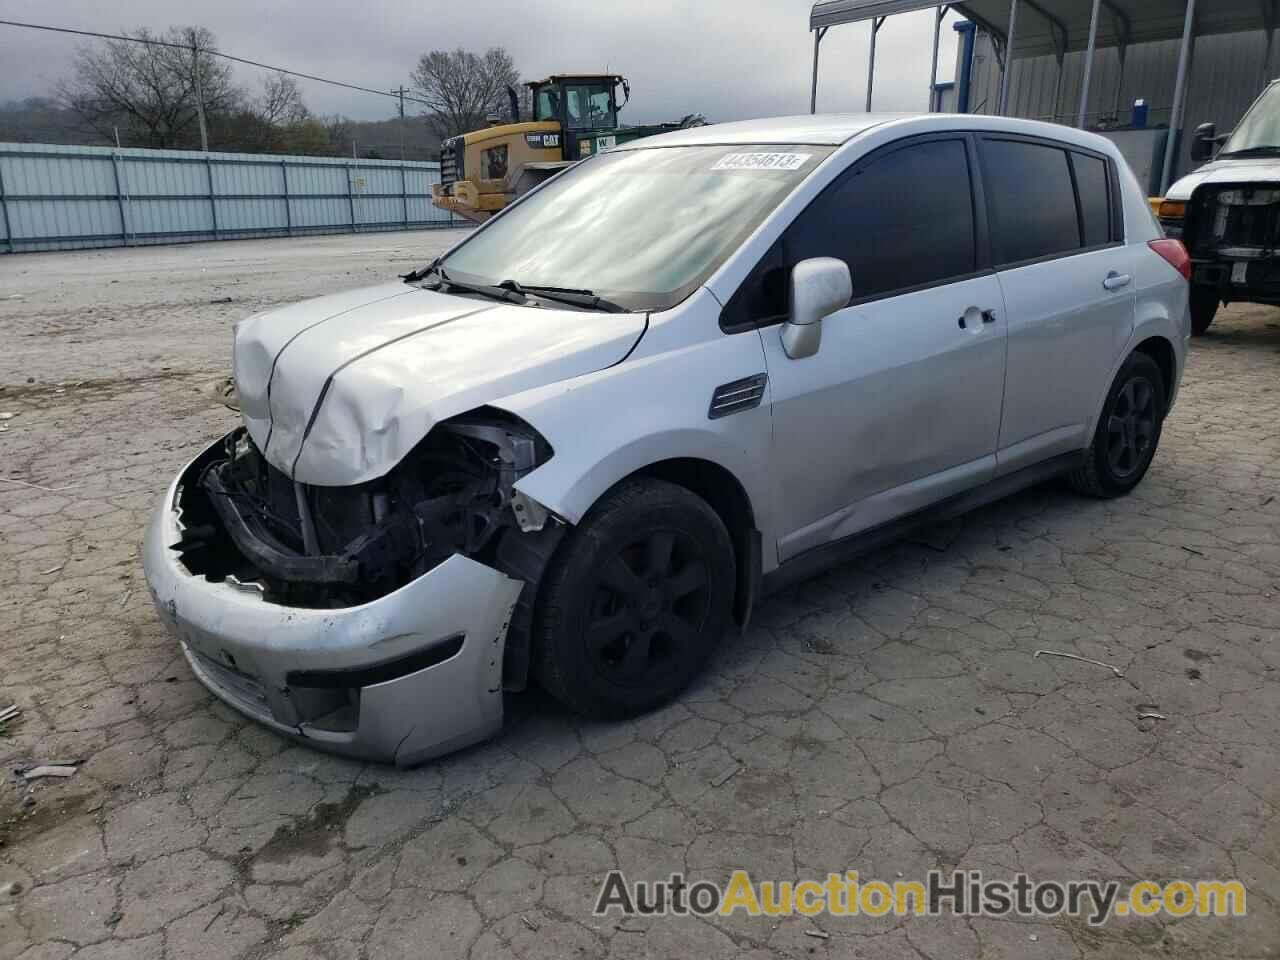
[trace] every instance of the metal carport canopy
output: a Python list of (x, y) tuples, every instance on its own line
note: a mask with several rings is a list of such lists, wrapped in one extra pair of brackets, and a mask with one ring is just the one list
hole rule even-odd
[[(1093, 0), (1020, 0), (1012, 55), (1014, 59), (1087, 49)], [(1181, 38), (1183, 32), (1187, 0), (1102, 0), (1095, 47), (1103, 47)], [(1275, 4), (1269, 0), (1207, 0), (1196, 5), (1194, 34), (1199, 35), (1271, 28)], [(821, 0), (811, 8), (810, 29), (815, 30), (897, 14), (939, 7), (938, 0)], [(953, 10), (1004, 41), (1010, 14), (1010, 0), (968, 0), (949, 4)]]

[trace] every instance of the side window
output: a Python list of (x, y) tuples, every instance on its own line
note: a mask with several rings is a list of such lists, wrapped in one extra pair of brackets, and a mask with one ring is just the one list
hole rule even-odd
[(996, 267), (1072, 251), (1081, 248), (1080, 227), (1066, 149), (1022, 141), (983, 139), (980, 145), (989, 216), (993, 260)]
[(850, 266), (855, 300), (919, 286), (973, 273), (976, 261), (973, 202), (966, 149), (963, 139), (920, 142), (873, 157), (827, 189), (794, 221), (784, 238), (784, 256), (788, 266), (812, 257), (831, 256), (844, 260)]
[(1111, 208), (1109, 176), (1107, 162), (1101, 158), (1074, 152), (1071, 156), (1080, 203), (1081, 222), (1084, 247), (1091, 247), (1106, 244), (1112, 239)]
[(535, 120), (558, 120), (559, 109), (560, 105), (558, 91), (554, 88), (544, 88), (538, 92), (536, 107)]
[(783, 319), (787, 306), (790, 267), (810, 257), (837, 257), (850, 266), (855, 300), (922, 286), (973, 273), (976, 268), (975, 221), (967, 150), (961, 138), (911, 144), (873, 156), (836, 180), (801, 213), (734, 294), (722, 314), (722, 325), (728, 329)]
[(498, 180), (503, 179), (507, 176), (508, 154), (508, 148), (506, 144), (486, 149), (481, 152), (481, 179), (490, 180)]
[(610, 89), (603, 86), (572, 86), (567, 89), (567, 103), (568, 123), (569, 129), (601, 129), (608, 128), (617, 125), (610, 107)]

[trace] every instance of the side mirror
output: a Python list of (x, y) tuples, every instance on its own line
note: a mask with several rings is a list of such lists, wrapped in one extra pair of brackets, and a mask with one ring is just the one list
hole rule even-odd
[(1204, 163), (1212, 158), (1217, 143), (1216, 124), (1209, 122), (1200, 125), (1195, 129), (1190, 151), (1193, 162), (1198, 163)]
[(787, 356), (793, 359), (800, 359), (817, 354), (821, 341), (821, 322), (824, 317), (846, 306), (852, 297), (852, 283), (849, 268), (845, 262), (836, 258), (823, 257), (809, 259), (796, 263), (791, 272), (789, 298), (789, 316), (782, 329), (782, 343)]

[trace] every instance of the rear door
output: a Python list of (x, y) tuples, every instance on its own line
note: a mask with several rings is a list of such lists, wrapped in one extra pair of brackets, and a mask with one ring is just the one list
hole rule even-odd
[(813, 257), (838, 257), (850, 265), (854, 295), (849, 306), (823, 319), (821, 347), (815, 356), (796, 360), (785, 355), (777, 325), (762, 329), (773, 409), (775, 508), (779, 523), (780, 559), (875, 526), (984, 480), (994, 471), (1005, 361), (1005, 312), (995, 275), (984, 266), (985, 217), (973, 194), (971, 139), (961, 133), (914, 139), (885, 147), (855, 164), (801, 212), (740, 293), (747, 300), (773, 292), (774, 310), (786, 308), (777, 300), (795, 263)]
[(1115, 359), (1128, 341), (1133, 326), (1135, 253), (1124, 245), (1118, 179), (1109, 158), (1052, 141), (993, 134), (978, 137), (992, 253), (1008, 316), (1008, 351), (1004, 405), (999, 440), (998, 473), (1003, 474), (1053, 456), (1087, 447), (1090, 427)]

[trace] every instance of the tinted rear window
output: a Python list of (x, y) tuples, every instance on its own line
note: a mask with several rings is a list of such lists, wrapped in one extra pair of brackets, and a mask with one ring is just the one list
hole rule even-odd
[(1109, 180), (1106, 161), (1096, 157), (1073, 152), (1071, 157), (1075, 173), (1080, 202), (1084, 246), (1089, 247), (1105, 244), (1111, 240)]
[(981, 143), (984, 182), (988, 203), (993, 260), (996, 267), (1068, 252), (1081, 248), (1080, 230), (1067, 154), (1064, 149), (1022, 141), (984, 139)]

